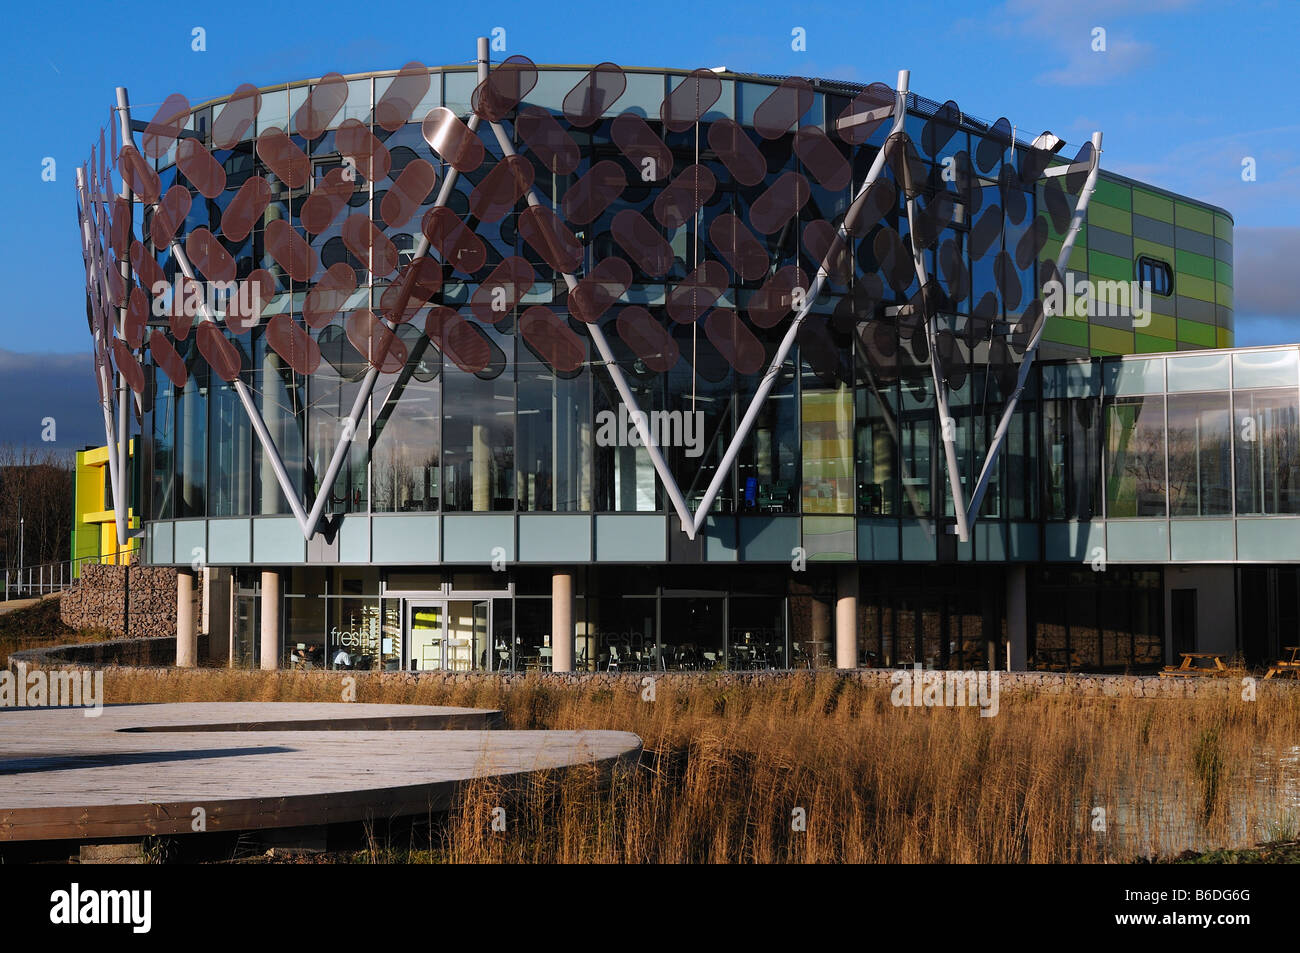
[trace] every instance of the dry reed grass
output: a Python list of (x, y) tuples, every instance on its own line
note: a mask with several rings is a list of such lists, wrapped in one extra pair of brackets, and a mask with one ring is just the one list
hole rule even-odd
[[(458, 683), (379, 676), (357, 678), (358, 702), (441, 704), (501, 708), (511, 729), (609, 728), (636, 732), (646, 745), (639, 765), (603, 778), (589, 767), (537, 776), (517, 788), (486, 780), (470, 784), (438, 836), (421, 851), (370, 852), (371, 859), (552, 862), (1098, 862), (1247, 845), (1294, 835), (1300, 824), (1300, 692), (1269, 694), (1252, 703), (1234, 697), (1169, 699), (1059, 697), (1003, 692), (999, 715), (982, 719), (974, 709), (893, 708), (887, 690), (834, 675), (808, 673), (752, 684), (727, 683), (709, 676), (660, 683), (652, 704), (629, 686), (564, 685), (533, 678), (508, 686), (488, 677)], [(105, 689), (109, 702), (211, 700), (338, 701), (340, 676), (319, 673), (141, 672), (109, 670)], [(492, 831), (492, 808), (506, 807), (507, 831)], [(792, 830), (793, 809), (806, 811), (806, 831)], [(1105, 809), (1106, 831), (1094, 830), (1095, 808)]]

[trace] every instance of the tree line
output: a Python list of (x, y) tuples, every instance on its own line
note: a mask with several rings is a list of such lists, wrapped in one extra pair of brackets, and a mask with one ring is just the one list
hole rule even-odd
[(69, 559), (74, 506), (74, 471), (72, 459), (67, 453), (48, 448), (0, 444), (0, 567), (18, 568), (20, 555), (20, 518), (22, 522), (22, 564), (28, 566), (60, 562)]

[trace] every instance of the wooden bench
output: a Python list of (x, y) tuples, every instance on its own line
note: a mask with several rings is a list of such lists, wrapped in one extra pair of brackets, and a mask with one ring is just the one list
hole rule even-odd
[(1272, 678), (1276, 676), (1283, 677), (1300, 678), (1300, 646), (1283, 646), (1284, 651), (1290, 654), (1276, 662), (1269, 668), (1264, 677), (1266, 679)]
[(1158, 673), (1163, 677), (1197, 677), (1206, 676), (1221, 677), (1229, 675), (1230, 671), (1223, 661), (1223, 656), (1219, 653), (1197, 652), (1185, 652), (1180, 654), (1183, 660), (1179, 666), (1167, 666)]

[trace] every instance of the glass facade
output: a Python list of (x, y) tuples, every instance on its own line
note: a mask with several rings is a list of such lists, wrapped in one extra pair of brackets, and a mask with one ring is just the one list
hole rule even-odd
[(930, 668), (978, 669), (1000, 664), (996, 649), (1003, 639), (1003, 614), (1000, 579), (981, 569), (948, 567), (923, 575), (892, 569), (865, 575), (861, 581), (858, 614), (858, 650), (861, 664), (873, 667), (920, 664)]
[[(1300, 515), (1300, 402), (1295, 381), (1262, 388), (1253, 386), (1143, 394), (1101, 393), (1021, 399), (995, 472), (981, 520), (1064, 521)], [(503, 374), (487, 381), (453, 368), (389, 383), (374, 400), (377, 410), (340, 471), (326, 513), (476, 512), (569, 513), (670, 511), (643, 446), (600, 446), (598, 419), (618, 404), (589, 371), (569, 379), (534, 369), (509, 382)], [(745, 516), (792, 514), (906, 518), (932, 516), (936, 499), (952, 514), (930, 383), (861, 381), (853, 388), (778, 373), (776, 386), (733, 467), (732, 496), (722, 495), (721, 513)], [(148, 465), (141, 473), (153, 520), (283, 514), (289, 512), (232, 388), (196, 374), (181, 391), (160, 378), (147, 418)], [(1000, 403), (952, 402), (963, 482), (969, 488), (1000, 413)], [(307, 467), (286, 467), (312, 481), (324, 470), (340, 429), (339, 412), (317, 403), (301, 415), (316, 427)], [(718, 421), (736, 414), (733, 406), (724, 414), (704, 415), (701, 457), (675, 456), (683, 487), (699, 494), (712, 470), (698, 461), (719, 456)], [(309, 389), (323, 403), (346, 404), (346, 386), (329, 379), (279, 391), (287, 403)], [(285, 404), (260, 398), (268, 430), (302, 439)], [(1048, 377), (1090, 366), (1045, 363), (1030, 378)]]
[(1029, 665), (1040, 670), (1106, 672), (1148, 671), (1160, 665), (1164, 656), (1163, 592), (1159, 570), (1111, 569), (1101, 573), (1083, 569), (1050, 567), (1037, 571), (1032, 590)]
[(1166, 515), (1166, 458), (1165, 401), (1163, 396), (1119, 397), (1106, 401), (1106, 514), (1111, 517), (1162, 517)]
[[(332, 487), (319, 486), (380, 339), (357, 330), (358, 308), (382, 313), (394, 270), (374, 265), (381, 252), (400, 268), (421, 238), (439, 232), (426, 216), (450, 167), (421, 134), (422, 114), (440, 105), (463, 115), (477, 79), (469, 69), (430, 69), (428, 88), (404, 125), (378, 122), (390, 74), (348, 80), (344, 104), (307, 137), (298, 129), (314, 87), (303, 83), (264, 91), (256, 115), (232, 138), (224, 101), (198, 107), (188, 123), (225, 172), (225, 188), (209, 198), (175, 165), (175, 147), (156, 160), (161, 190), (189, 190), (188, 210), (175, 232), (211, 229), (241, 282), (256, 276), (271, 297), (251, 329), (232, 324), (224, 334), (242, 361), (244, 378), (304, 506), (324, 492), (328, 514), (406, 512), (660, 512), (667, 504), (644, 449), (626, 441), (602, 446), (598, 416), (625, 408), (569, 307), (570, 290), (521, 225), (525, 203), (508, 201), (489, 215), (483, 206), (507, 160), (493, 136), (481, 136), (485, 161), (460, 175), (445, 204), (455, 222), (474, 222), (464, 246), (481, 267), (458, 266), (441, 243), (429, 255), (442, 264), (435, 294), (394, 332), (406, 366), (384, 366)], [(781, 335), (782, 289), (804, 286), (822, 261), (818, 243), (846, 211), (888, 130), (851, 143), (834, 128), (861, 88), (818, 82), (783, 129), (772, 118), (794, 100), (775, 80), (725, 79), (700, 122), (666, 125), (660, 107), (682, 75), (631, 71), (617, 111), (643, 114), (641, 145), (673, 166), (650, 185), (636, 172), (612, 108), (590, 125), (567, 125), (561, 102), (583, 71), (542, 69), (523, 107), (550, 112), (577, 148), (574, 160), (558, 164), (527, 128), (508, 122), (514, 146), (543, 206), (568, 210), (584, 253), (579, 275), (599, 261), (622, 261), (632, 281), (599, 318), (640, 409), (697, 416), (699, 446), (665, 448), (669, 467), (693, 507), (702, 497)], [(912, 301), (919, 289), (881, 241), (879, 225), (906, 237), (910, 226), (902, 194), (850, 238), (714, 505), (716, 513), (950, 517), (925, 338), (906, 317), (879, 317)], [(970, 487), (1002, 400), (1004, 348), (982, 352), (981, 336), (1023, 315), (1034, 282), (1033, 263), (1018, 259), (1008, 279), (995, 281), (995, 257), (971, 246), (979, 210), (1005, 206), (1000, 248), (1014, 248), (1053, 196), (1009, 187), (1002, 166), (1027, 161), (1024, 147), (973, 121), (938, 127), (933, 104), (913, 97), (905, 128), (922, 150), (912, 160), (927, 177), (927, 202), (948, 201), (953, 211), (927, 256), (944, 281), (957, 359), (948, 361), (963, 485)], [(195, 335), (171, 323), (190, 380), (175, 389), (151, 366), (149, 518), (158, 519), (284, 514), (291, 511), (230, 385), (208, 372)], [(1098, 511), (1088, 452), (1066, 451), (1061, 442), (1097, 426), (1084, 408), (1043, 401), (1041, 428), (1035, 404), (1013, 429), (982, 514), (997, 519), (1087, 518)], [(1153, 411), (1115, 402), (1102, 415), (1115, 514), (1154, 515), (1154, 491), (1136, 476)], [(269, 344), (268, 319), (281, 314), (303, 321), (322, 358), (311, 375), (300, 374)], [(562, 315), (582, 355), (560, 367), (542, 335), (529, 333), (525, 311), (539, 303)], [(579, 216), (572, 194), (600, 164), (624, 168), (627, 183), (617, 200)], [(613, 219), (635, 210), (671, 254), (662, 270), (629, 251)], [(147, 210), (141, 231), (143, 248), (169, 282), (178, 272), (166, 241), (170, 226)], [(493, 273), (525, 262), (532, 276), (499, 312), (485, 304)], [(695, 167), (704, 170), (684, 214), (662, 206), (667, 182)], [(1126, 185), (1099, 187), (1098, 202), (1137, 214), (1163, 214)], [(658, 360), (630, 326), (629, 308), (643, 308), (668, 331)], [(722, 260), (706, 285), (713, 309), (681, 306), (680, 290)], [(354, 168), (358, 127), (382, 144), (387, 162)], [(244, 228), (223, 229), (228, 212), (241, 219), (253, 183), (266, 187), (265, 204)], [(811, 189), (787, 209), (774, 211), (772, 198), (794, 174)], [(299, 236), (305, 266), (286, 267), (285, 223)], [(431, 171), (409, 198), (397, 183), (423, 162)], [(1189, 503), (1181, 488), (1174, 506), (1219, 513), (1224, 498)], [(359, 212), (378, 230), (363, 242), (348, 230)], [(1046, 441), (1052, 488), (1039, 490), (1041, 441)], [(306, 185), (297, 186), (283, 155), (302, 156)], [(1221, 231), (1210, 214), (1184, 217), (1188, 228)], [(990, 363), (990, 372), (967, 373), (961, 356)], [(279, 161), (263, 138), (286, 130)], [(1043, 354), (1075, 352), (1049, 336)], [(1043, 256), (1060, 246), (1055, 223)], [(1083, 239), (1076, 268), (1091, 261)]]
[[(247, 538), (213, 556), (215, 565), (310, 565), (284, 593), (282, 665), (359, 669), (546, 670), (553, 662), (550, 591), (519, 564), (576, 567), (575, 667), (591, 670), (827, 667), (835, 662), (833, 560), (877, 564), (859, 588), (859, 658), (866, 663), (975, 667), (996, 663), (1005, 621), (986, 562), (1086, 563), (1099, 525), (1114, 527), (1105, 549), (1110, 560), (1155, 563), (1200, 557), (1219, 520), (1300, 514), (1300, 365), (1297, 347), (1183, 354), (1178, 348), (1231, 345), (1231, 219), (1103, 171), (1070, 270), (1093, 280), (1131, 279), (1139, 259), (1169, 262), (1173, 293), (1146, 318), (1053, 317), (992, 469), (972, 542), (956, 543), (944, 437), (952, 438), (960, 485), (969, 498), (1015, 381), (1041, 264), (1055, 260), (1075, 196), (1007, 174), (1032, 163), (1026, 143), (969, 117), (938, 129), (935, 105), (912, 95), (906, 127), (920, 152), (885, 165), (900, 187), (828, 258), (830, 242), (887, 138), (885, 126), (854, 142), (835, 127), (863, 88), (818, 81), (786, 123), (780, 81), (726, 76), (709, 110), (683, 127), (660, 109), (685, 74), (629, 70), (622, 99), (586, 124), (569, 122), (563, 101), (586, 71), (539, 69), (537, 86), (502, 120), (516, 157), (480, 128), (481, 164), (464, 163), (441, 211), (433, 206), (453, 167), (422, 135), (420, 120), (438, 106), (466, 116), (477, 80), (471, 69), (436, 69), (410, 120), (391, 129), (375, 117), (390, 75), (348, 79), (346, 101), (323, 129), (300, 131), (311, 84), (269, 90), (237, 142), (214, 141), (224, 102), (198, 108), (191, 126), (225, 171), (225, 189), (209, 198), (175, 166), (175, 148), (154, 161), (162, 187), (190, 193), (180, 238), (209, 228), (243, 282), (258, 280), (269, 295), (258, 321), (217, 331), (239, 358), (241, 380), (304, 509), (323, 496), (328, 531), (301, 547), (285, 496), (233, 384), (211, 370), (197, 333), (166, 319), (188, 376), (178, 387), (147, 354), (140, 489), (147, 522), (247, 526)], [(1135, 569), (1070, 577), (1056, 564), (1034, 577), (1033, 664), (1050, 668), (1138, 668), (1152, 663), (1160, 580)], [(771, 390), (723, 478), (701, 539), (687, 541), (630, 415), (636, 408), (677, 428), (662, 457), (691, 509), (698, 508), (764, 379)], [(907, 247), (910, 228), (937, 230), (922, 254), (943, 298), (932, 336), (917, 318), (923, 294)], [(781, 365), (770, 370), (798, 295), (825, 263), (825, 284)], [(537, 239), (539, 208), (559, 215), (577, 243), (567, 282), (554, 248)], [(142, 221), (142, 250), (169, 282), (178, 275), (164, 222)], [(287, 315), (321, 357), (310, 374), (271, 329)], [(256, 586), (240, 595), (241, 659), (256, 660)], [(355, 164), (358, 127), (383, 145), (388, 165)], [(394, 290), (413, 273), (428, 294), (397, 315)], [(908, 214), (902, 165), (911, 162), (927, 219)], [(230, 227), (260, 181), (267, 199), (243, 233)], [(265, 144), (278, 133), (304, 169), (300, 183)], [(331, 483), (323, 481), (355, 407), (359, 423)], [(188, 564), (179, 528), (154, 562)], [(501, 542), (508, 572), (487, 573), (487, 542)], [(1161, 539), (1164, 553), (1125, 557), (1124, 544)], [(448, 570), (417, 584), (396, 579), (433, 564)], [(429, 272), (410, 267), (420, 241), (429, 239)], [(599, 182), (618, 173), (624, 188), (600, 202)], [(510, 189), (510, 179), (531, 182), (536, 208)], [(567, 138), (538, 135), (543, 112)], [(1204, 523), (1203, 535), (1178, 536), (1169, 528)], [(641, 153), (666, 167), (645, 179)], [(598, 349), (589, 326), (602, 329), (610, 354)], [(625, 406), (611, 363), (637, 406)], [(937, 395), (932, 350), (943, 358)], [(629, 238), (629, 214), (646, 227)]]
[[(424, 574), (308, 568), (289, 571), (282, 596), (282, 667), (306, 670), (425, 671), (550, 671), (553, 655), (548, 572), (520, 569), (506, 578), (474, 574)], [(729, 669), (825, 668), (831, 664), (830, 577), (819, 573), (813, 583), (791, 582), (776, 571), (710, 574), (666, 572), (649, 574), (619, 567), (593, 567), (576, 575), (574, 668), (578, 671), (709, 671)], [(263, 609), (256, 573), (238, 573), (234, 665), (254, 668), (259, 662), (258, 618)]]
[(1296, 395), (1288, 388), (1238, 391), (1232, 394), (1233, 408), (1234, 466), (1237, 513), (1254, 515), (1299, 513), (1300, 498), (1297, 494), (1297, 480), (1300, 476), (1300, 423)]
[[(1263, 526), (1258, 518), (1296, 516), (1300, 387), (1289, 375), (1231, 371), (1222, 376), (1184, 377), (1172, 372), (1182, 357), (1145, 359), (1136, 371), (1122, 360), (1044, 364), (1037, 370), (1001, 464), (1000, 510), (984, 514), (977, 533), (996, 526), (1110, 526), (1110, 558), (1124, 561), (1121, 527), (1137, 527), (1142, 547), (1181, 527), (1206, 526), (1210, 550), (1189, 549), (1176, 533), (1172, 560), (1231, 562), (1231, 521)], [(643, 564), (576, 565), (574, 668), (588, 671), (826, 668), (834, 664), (833, 622), (837, 592), (829, 566), (788, 571), (784, 549), (746, 546), (733, 568), (704, 558), (701, 566), (673, 567), (673, 548)], [(547, 671), (552, 664), (550, 569), (507, 565), (507, 571), (417, 572), (401, 568), (401, 559), (358, 570), (294, 569), (284, 597), (284, 664), (326, 668)], [(737, 457), (742, 510), (732, 518), (743, 526), (774, 526), (789, 514), (856, 518), (862, 528), (907, 525), (945, 496), (933, 409), (925, 384), (804, 389), (792, 373), (779, 380), (776, 403), (752, 442), (761, 452)], [(889, 566), (899, 552), (857, 553), (873, 566), (859, 584), (858, 657), (862, 665), (984, 668), (1007, 647), (998, 561), (904, 550), (902, 559), (928, 561), (928, 566)], [(1028, 666), (1061, 671), (1146, 671), (1159, 666), (1167, 614), (1161, 568), (1172, 556), (1147, 554), (1144, 566), (1085, 566), (1102, 550), (1085, 546), (1067, 567), (1041, 551), (1030, 571)], [(579, 425), (565, 436), (559, 422), (585, 414), (576, 380), (540, 373), (519, 385), (519, 411), (494, 414), (512, 420), (527, 455), (519, 458), (514, 498), (503, 498), (523, 517), (577, 517), (593, 505), (602, 451)], [(406, 462), (387, 488), (374, 494), (374, 516), (437, 509), (440, 461), (436, 454), (420, 458), (437, 440), (441, 378), (403, 385), (419, 397), (404, 407), (390, 394), (373, 443)], [(143, 475), (156, 494), (184, 499), (185, 483), (172, 490), (171, 436), (195, 425), (184, 420), (183, 401), (207, 399), (209, 430), (243, 433), (233, 425), (222, 387), (174, 400), (170, 388), (160, 388), (149, 430), (158, 451)], [(238, 664), (255, 664), (258, 652), (256, 586), (237, 597)], [(618, 518), (665, 513), (651, 476)], [(773, 447), (764, 434), (781, 429), (780, 417), (802, 420), (800, 446)], [(804, 493), (776, 500), (770, 481), (779, 474), (803, 473)], [(1230, 352), (1224, 356), (1287, 365), (1288, 348)], [(963, 402), (979, 447), (987, 438), (991, 414), (981, 416), (968, 393)], [(216, 466), (200, 484), (230, 500), (227, 467)], [(486, 486), (508, 486), (490, 440)], [(839, 474), (848, 471), (856, 487), (853, 506), (841, 505)], [(1271, 614), (1287, 604), (1271, 582), (1266, 592)], [(1244, 570), (1243, 586), (1281, 571)], [(962, 444), (971, 467), (983, 462), (975, 449)], [(625, 455), (636, 488), (638, 456)], [(1270, 632), (1292, 623), (1269, 615)]]

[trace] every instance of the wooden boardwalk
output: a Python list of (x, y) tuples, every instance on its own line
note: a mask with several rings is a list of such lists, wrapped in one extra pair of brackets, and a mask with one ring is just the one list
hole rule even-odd
[(194, 833), (198, 816), (208, 832), (307, 826), (446, 811), (465, 782), (482, 776), (516, 780), (533, 771), (592, 763), (606, 769), (637, 756), (642, 743), (635, 734), (613, 731), (499, 731), (500, 712), (431, 706), (283, 703), (196, 703), (110, 706), (97, 718), (85, 717), (84, 709), (0, 709), (0, 841), (132, 837)]

